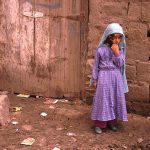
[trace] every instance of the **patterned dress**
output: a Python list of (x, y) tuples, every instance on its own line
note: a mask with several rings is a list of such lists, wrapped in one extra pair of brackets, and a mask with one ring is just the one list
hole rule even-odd
[(94, 80), (97, 80), (97, 87), (94, 96), (93, 101), (91, 118), (92, 120), (107, 121), (117, 119), (124, 121), (128, 121), (127, 117), (126, 104), (124, 92), (123, 79), (121, 73), (121, 66), (124, 65), (124, 55), (123, 50), (120, 51), (120, 55), (119, 56), (115, 56), (112, 50), (108, 46), (104, 44), (99, 48), (97, 49), (95, 57), (95, 62), (93, 67), (93, 71), (92, 75)]

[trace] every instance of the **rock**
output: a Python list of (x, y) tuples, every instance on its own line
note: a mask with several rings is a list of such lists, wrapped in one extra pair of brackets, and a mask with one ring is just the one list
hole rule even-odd
[(9, 108), (10, 103), (9, 105), (9, 100), (7, 95), (0, 95), (0, 125), (5, 126), (3, 125), (7, 125), (10, 121)]
[(129, 148), (125, 145), (123, 145), (122, 148), (127, 149)]
[(138, 138), (138, 141), (137, 139), (138, 143), (142, 143), (144, 140), (142, 138)]
[(75, 142), (77, 142), (77, 139), (73, 137), (70, 138)]

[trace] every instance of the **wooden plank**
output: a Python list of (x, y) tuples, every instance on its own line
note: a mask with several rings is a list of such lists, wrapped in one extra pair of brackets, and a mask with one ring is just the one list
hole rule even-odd
[[(70, 1), (68, 1), (64, 0), (63, 10), (62, 15), (58, 16), (55, 20), (56, 15), (54, 11), (54, 16), (55, 14), (54, 19), (51, 19), (51, 23), (50, 25), (51, 29), (50, 33), (51, 39), (50, 37), (51, 46), (50, 51), (51, 49), (50, 56), (50, 65), (53, 69), (51, 73), (53, 74), (53, 80), (51, 80), (51, 84), (55, 90), (56, 91), (56, 95), (58, 95), (58, 93), (66, 94), (70, 93), (79, 92), (80, 90), (79, 84), (78, 80), (80, 79), (80, 22), (72, 20), (67, 16), (70, 16), (72, 12), (69, 11), (70, 5)], [(60, 17), (61, 19), (60, 24), (58, 21)]]
[(82, 17), (81, 21), (82, 19), (80, 26), (81, 30), (80, 28), (81, 45), (81, 54), (80, 54), (82, 59), (81, 60), (81, 78), (80, 82), (81, 92), (81, 98), (85, 98), (85, 83), (86, 79), (85, 75), (86, 63), (88, 48), (87, 42), (88, 32), (88, 26), (89, 10), (89, 1), (85, 0), (81, 0), (81, 11)]
[(50, 0), (49, 6), (50, 12), (50, 14), (49, 14), (51, 18), (56, 17), (64, 16), (65, 9), (64, 8), (65, 4), (64, 6), (64, 0)]
[(80, 13), (80, 9), (81, 5), (80, 0), (73, 0), (67, 1), (67, 0), (65, 1), (65, 5), (66, 15), (65, 13), (66, 21), (66, 43), (66, 51), (65, 56), (67, 60), (65, 66), (65, 78), (67, 85), (65, 88), (66, 90), (64, 91), (66, 91), (65, 95), (72, 96), (78, 96), (80, 92), (80, 71), (81, 73), (80, 67), (81, 63), (80, 52), (80, 17), (79, 19)]
[[(3, 3), (5, 7), (4, 9), (5, 21), (6, 29), (5, 27), (6, 42), (7, 40), (5, 47), (5, 56), (4, 60), (5, 64), (3, 66), (3, 88), (4, 90), (15, 91), (13, 90), (18, 91), (20, 88), (20, 60), (19, 41), (19, 18), (18, 14), (19, 10), (19, 5), (18, 0), (12, 0), (11, 3), (7, 0), (4, 2)], [(5, 88), (6, 86), (7, 88), (7, 89)]]
[(35, 59), (34, 42), (34, 18), (24, 16), (23, 13), (26, 12), (30, 12), (34, 11), (34, 3), (33, 5), (30, 1), (22, 0), (20, 2), (20, 48), (21, 66), (21, 83), (22, 87), (20, 91), (20, 93), (30, 94), (34, 94), (36, 86), (35, 85), (35, 74), (34, 76), (36, 64), (35, 63)]
[(75, 14), (76, 14), (80, 13), (81, 7), (81, 1), (83, 0), (70, 0), (67, 6), (68, 6), (68, 10), (67, 8), (68, 12), (68, 14), (72, 14), (70, 15)]
[[(35, 61), (36, 65), (35, 70), (35, 82), (34, 80), (36, 87), (37, 87), (35, 92), (40, 94), (41, 95), (49, 96), (50, 95), (53, 93), (52, 89), (50, 89), (50, 81), (49, 62), (49, 49), (50, 45), (49, 36), (49, 27), (50, 29), (49, 22), (49, 17), (45, 15), (49, 13), (49, 8), (48, 8), (44, 6), (49, 6), (49, 0), (35, 0), (35, 10), (36, 12), (40, 12), (44, 14), (44, 16), (40, 18), (35, 18), (35, 30), (34, 34), (35, 40), (34, 39), (35, 47)], [(40, 92), (39, 90), (40, 88)]]
[(7, 88), (6, 84), (4, 83), (8, 83), (6, 81), (6, 71), (4, 70), (6, 70), (5, 66), (6, 68), (5, 63), (5, 54), (7, 42), (6, 29), (6, 21), (5, 14), (5, 10), (4, 6), (5, 2), (4, 1), (0, 3), (0, 11), (1, 9), (0, 14), (0, 35), (1, 33), (0, 40), (0, 90), (6, 90)]
[(65, 65), (65, 76), (66, 82), (70, 85), (66, 87), (68, 89), (66, 90), (69, 94), (70, 93), (76, 92), (75, 93), (80, 91), (80, 85), (79, 87), (80, 79), (80, 46), (80, 22), (72, 20), (67, 20), (67, 49), (66, 56), (65, 56), (68, 61)]
[(64, 92), (64, 86), (66, 86), (64, 82), (64, 64), (66, 60), (64, 56), (65, 51), (64, 42), (64, 32), (63, 34), (64, 26), (64, 19), (54, 18), (52, 19), (50, 19), (50, 61), (49, 59), (50, 65), (50, 85), (51, 89), (55, 89), (54, 90), (53, 96), (58, 97), (62, 97)]

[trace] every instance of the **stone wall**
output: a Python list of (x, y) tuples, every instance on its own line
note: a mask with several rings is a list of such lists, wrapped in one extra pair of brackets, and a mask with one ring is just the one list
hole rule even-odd
[(126, 95), (128, 110), (136, 113), (146, 115), (150, 115), (150, 36), (150, 12), (149, 14), (150, 6), (150, 1), (148, 0), (106, 0), (90, 0), (89, 5), (89, 23), (88, 46), (88, 52), (86, 70), (86, 78), (87, 76), (86, 85), (86, 98), (91, 101), (95, 89), (90, 87), (89, 86), (89, 80), (91, 75), (91, 71), (95, 50), (96, 47), (104, 30), (109, 23), (116, 22), (120, 23), (123, 27), (125, 31), (127, 37), (126, 41), (127, 45), (126, 64), (126, 71), (128, 82), (130, 92)]

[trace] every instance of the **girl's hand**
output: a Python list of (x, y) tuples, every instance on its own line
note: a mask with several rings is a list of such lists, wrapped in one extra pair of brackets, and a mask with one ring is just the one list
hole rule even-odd
[(118, 44), (112, 44), (111, 48), (113, 52), (114, 52), (116, 56), (119, 56), (120, 53)]

